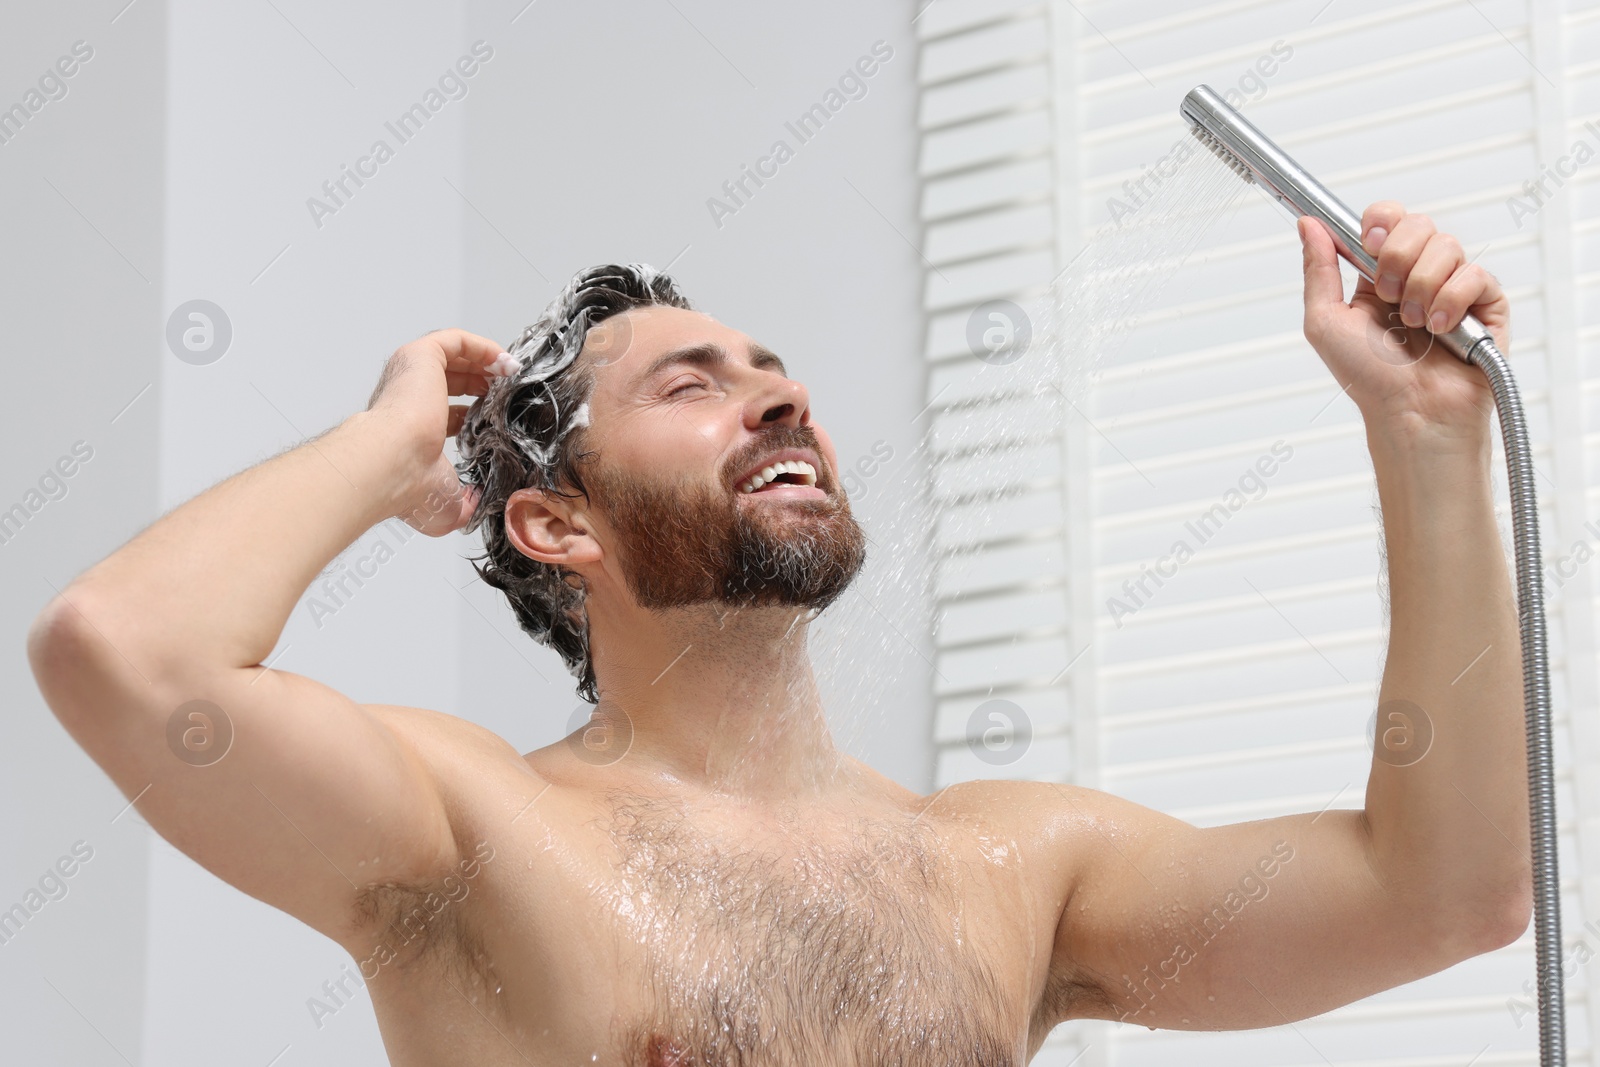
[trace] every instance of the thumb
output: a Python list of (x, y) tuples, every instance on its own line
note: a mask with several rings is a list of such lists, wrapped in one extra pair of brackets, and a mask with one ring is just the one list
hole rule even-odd
[(1305, 305), (1308, 314), (1319, 312), (1331, 304), (1344, 304), (1343, 280), (1339, 269), (1337, 252), (1331, 235), (1323, 224), (1309, 216), (1301, 216), (1296, 224), (1303, 242), (1305, 283)]

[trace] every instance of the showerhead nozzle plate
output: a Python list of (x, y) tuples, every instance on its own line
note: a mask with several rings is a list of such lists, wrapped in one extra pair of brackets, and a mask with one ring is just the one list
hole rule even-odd
[(1236, 155), (1201, 126), (1191, 122), (1189, 131), (1221, 161), (1248, 183), (1256, 183), (1256, 176)]
[[(1361, 218), (1209, 86), (1199, 85), (1185, 96), (1179, 111), (1197, 138), (1243, 179), (1265, 191), (1295, 221), (1305, 215), (1322, 221), (1332, 236), (1337, 252), (1369, 280), (1376, 278), (1377, 260), (1361, 245)], [(1466, 361), (1473, 346), (1490, 335), (1478, 320), (1469, 314), (1456, 329), (1443, 337), (1445, 347)]]

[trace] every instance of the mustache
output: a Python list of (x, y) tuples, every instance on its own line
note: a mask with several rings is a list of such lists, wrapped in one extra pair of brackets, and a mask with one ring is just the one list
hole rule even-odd
[(790, 448), (802, 448), (811, 450), (818, 458), (817, 486), (830, 496), (834, 496), (837, 482), (825, 456), (818, 437), (810, 427), (775, 424), (732, 455), (723, 465), (722, 480), (730, 489), (735, 488), (734, 480), (760, 457), (775, 451)]

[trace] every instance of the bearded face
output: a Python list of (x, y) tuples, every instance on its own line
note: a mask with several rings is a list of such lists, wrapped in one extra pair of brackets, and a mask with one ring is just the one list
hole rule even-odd
[[(662, 609), (712, 602), (741, 606), (779, 605), (823, 609), (841, 594), (858, 573), (865, 560), (865, 537), (810, 427), (774, 424), (727, 459), (713, 484), (691, 479), (664, 480), (647, 472), (634, 474), (612, 469), (601, 459), (587, 481), (617, 534), (619, 560), (633, 596), (643, 608)], [(801, 469), (787, 473), (776, 472), (751, 493), (751, 473), (769, 469), (771, 456), (807, 454), (789, 465)], [(815, 486), (808, 488), (807, 464), (815, 471)]]

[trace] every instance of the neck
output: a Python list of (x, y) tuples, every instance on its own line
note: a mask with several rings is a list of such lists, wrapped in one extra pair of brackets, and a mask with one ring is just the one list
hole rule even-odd
[(841, 785), (842, 757), (832, 741), (807, 649), (810, 610), (791, 606), (753, 608), (711, 604), (651, 612), (632, 606), (609, 610), (590, 601), (590, 643), (600, 700), (597, 715), (630, 727), (632, 739), (624, 759), (651, 776), (757, 800), (820, 795)]

